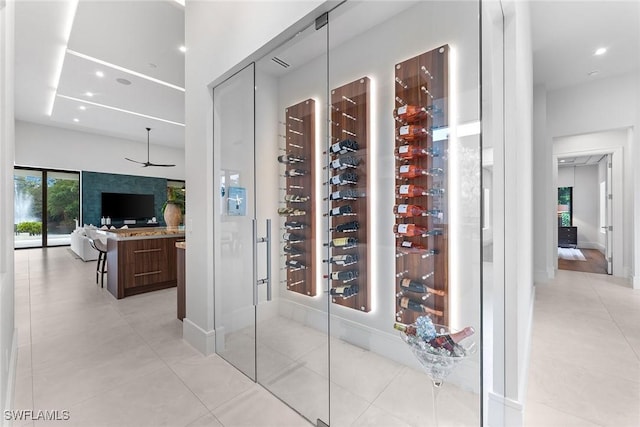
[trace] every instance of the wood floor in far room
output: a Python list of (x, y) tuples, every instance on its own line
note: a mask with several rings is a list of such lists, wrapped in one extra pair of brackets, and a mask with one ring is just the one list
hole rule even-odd
[(602, 274), (607, 274), (607, 265), (605, 257), (599, 250), (593, 249), (580, 249), (587, 261), (558, 259), (558, 268), (564, 270), (568, 270)]

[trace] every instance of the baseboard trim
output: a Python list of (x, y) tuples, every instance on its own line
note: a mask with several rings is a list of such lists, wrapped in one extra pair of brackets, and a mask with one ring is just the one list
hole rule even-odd
[(516, 427), (524, 425), (524, 407), (521, 403), (492, 392), (488, 392), (487, 424), (488, 427), (503, 427), (505, 426)]
[[(15, 386), (17, 366), (18, 344), (18, 329), (13, 329), (13, 337), (11, 347), (11, 352), (8, 370), (7, 386), (5, 402), (3, 402), (3, 411), (13, 409), (13, 405), (15, 393)], [(12, 421), (6, 420), (3, 416), (3, 426), (10, 426)]]
[(185, 317), (183, 320), (183, 339), (203, 354), (208, 355), (215, 353), (215, 330), (206, 331), (196, 324)]

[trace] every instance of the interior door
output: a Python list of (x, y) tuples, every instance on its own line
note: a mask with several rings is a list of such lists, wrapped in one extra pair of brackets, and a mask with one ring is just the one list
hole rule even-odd
[(605, 226), (606, 236), (605, 255), (607, 263), (607, 272), (609, 275), (613, 274), (612, 261), (612, 251), (613, 247), (612, 238), (613, 234), (612, 223), (613, 216), (612, 211), (612, 158), (612, 154), (607, 154), (606, 183), (606, 196), (605, 200), (606, 208), (606, 215)]
[(214, 244), (216, 353), (254, 380), (256, 380), (255, 329), (256, 312), (255, 305), (255, 272), (254, 265), (256, 260), (254, 228), (256, 207), (255, 202), (255, 144), (254, 121), (254, 66), (252, 63), (213, 89), (214, 121), (213, 155), (214, 159), (214, 195)]
[(270, 294), (268, 285), (258, 287), (256, 340), (257, 350), (257, 381), (273, 394), (315, 425), (329, 422), (328, 295), (322, 282), (321, 200), (322, 150), (326, 146), (327, 64), (327, 24), (320, 18), (256, 62), (256, 173), (258, 177), (256, 197), (258, 233), (260, 237), (266, 234), (265, 225), (269, 219), (272, 224), (272, 246), (258, 245), (257, 280), (268, 277), (267, 264), (273, 273)]

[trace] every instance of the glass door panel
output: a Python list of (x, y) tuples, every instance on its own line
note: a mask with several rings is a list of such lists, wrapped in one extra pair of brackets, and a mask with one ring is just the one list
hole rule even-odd
[[(328, 381), (328, 301), (323, 279), (321, 219), (322, 215), (322, 150), (326, 147), (327, 65), (327, 26), (313, 24), (256, 62), (256, 140), (257, 206), (258, 229), (261, 235), (266, 219), (272, 219), (272, 244), (271, 249), (272, 291), (270, 300), (261, 286), (257, 311), (257, 375), (259, 383), (314, 424), (319, 420), (329, 423)], [(259, 253), (259, 277), (264, 277), (265, 256)]]
[(70, 245), (70, 234), (75, 228), (80, 217), (79, 202), (79, 173), (74, 173), (47, 171), (47, 189), (46, 193), (47, 221), (47, 246)]
[(254, 68), (251, 64), (213, 89), (214, 119), (214, 170), (218, 174), (213, 178), (218, 197), (214, 198), (215, 305), (216, 352), (252, 379), (256, 379), (255, 341), (254, 260), (254, 243), (253, 226), (255, 218), (254, 76)]
[[(329, 139), (332, 144), (343, 144), (335, 150), (325, 146), (329, 153), (321, 162), (330, 165), (326, 173), (325, 202), (322, 212), (332, 212), (323, 227), (331, 245), (324, 258), (331, 260), (326, 288), (331, 289), (330, 394), (330, 425), (481, 425), (481, 377), (479, 344), (481, 332), (481, 215), (479, 2), (380, 1), (376, 2), (348, 2), (329, 13)], [(439, 335), (472, 327), (476, 332), (460, 343), (465, 349), (458, 355), (424, 351), (415, 353), (394, 328), (413, 323), (430, 319)]]
[(42, 187), (43, 177), (43, 173), (37, 170), (19, 169), (14, 169), (14, 248), (42, 247), (43, 207)]

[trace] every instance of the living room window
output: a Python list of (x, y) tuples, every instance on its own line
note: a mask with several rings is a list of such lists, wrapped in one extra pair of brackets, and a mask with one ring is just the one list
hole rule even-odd
[(70, 235), (80, 218), (80, 176), (78, 172), (18, 167), (14, 167), (14, 248), (21, 248), (70, 245)]

